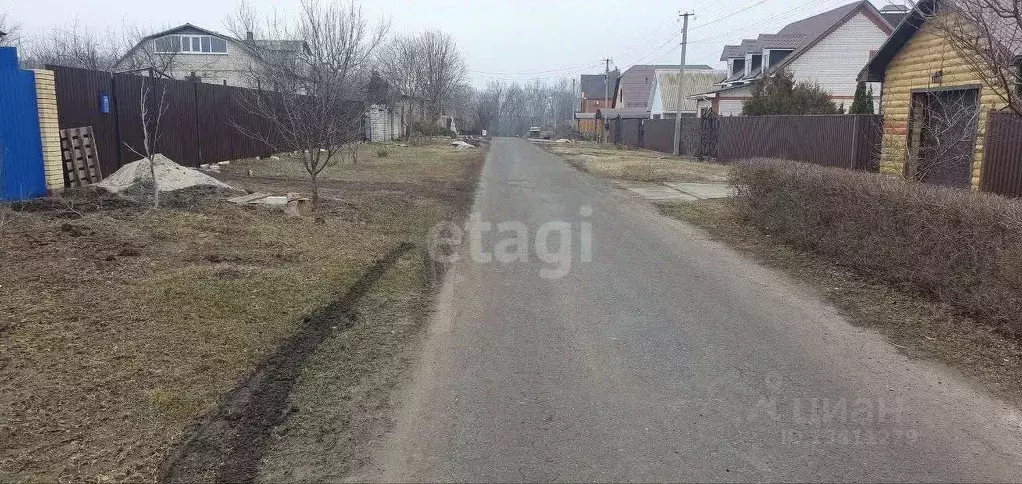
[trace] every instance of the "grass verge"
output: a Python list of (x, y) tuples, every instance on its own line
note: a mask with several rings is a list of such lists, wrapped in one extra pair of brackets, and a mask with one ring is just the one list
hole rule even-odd
[(657, 204), (664, 214), (703, 228), (713, 237), (754, 256), (759, 260), (782, 270), (815, 289), (846, 316), (853, 325), (877, 329), (909, 357), (932, 359), (946, 363), (975, 379), (996, 394), (1015, 402), (1022, 402), (1022, 343), (975, 320), (962, 316), (953, 309), (904, 288), (871, 280), (813, 254), (796, 250), (747, 225), (742, 224), (733, 214), (730, 201), (721, 199)]
[[(376, 262), (405, 242), (416, 246), (393, 264), (401, 274), (393, 276), (416, 283), (395, 286), (379, 281), (361, 299), (413, 301), (420, 306), (397, 306), (380, 324), (401, 320), (418, 327), (422, 306), (430, 299), (427, 266), (422, 262), (425, 234), (434, 223), (458, 217), (470, 202), (484, 150), (458, 152), (446, 146), (426, 145), (392, 149), (386, 160), (371, 157), (331, 168), (336, 184), (323, 186), (323, 224), (307, 218), (292, 219), (277, 211), (234, 205), (202, 195), (158, 211), (86, 192), (14, 208), (0, 242), (0, 400), (0, 477), (14, 481), (154, 481), (161, 464), (203, 416), (215, 414), (230, 394), (314, 316), (328, 312)], [(229, 170), (220, 177), (236, 187), (281, 193), (306, 191), (305, 177), (283, 175), (261, 178)], [(367, 371), (384, 366), (395, 353), (387, 341), (365, 339), (374, 359)], [(293, 170), (288, 161), (265, 160), (248, 164), (264, 171)], [(369, 319), (359, 319), (360, 300), (343, 318), (353, 315), (357, 328)], [(360, 374), (351, 378), (371, 380), (372, 375)]]
[(728, 182), (729, 167), (726, 165), (700, 162), (690, 158), (676, 158), (671, 155), (648, 150), (627, 149), (613, 145), (602, 145), (595, 143), (577, 142), (579, 143), (541, 143), (540, 146), (563, 158), (574, 167), (601, 177), (643, 182)]

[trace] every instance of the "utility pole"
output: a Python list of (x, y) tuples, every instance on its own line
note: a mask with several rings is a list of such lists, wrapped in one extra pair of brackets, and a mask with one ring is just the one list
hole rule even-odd
[[(610, 58), (606, 58), (602, 60), (605, 62), (605, 91), (604, 104), (603, 109), (606, 109), (609, 97), (609, 63), (613, 60)], [(604, 117), (603, 122), (603, 129), (601, 129), (600, 138), (605, 143), (604, 135), (606, 128), (606, 117)]]
[[(609, 99), (609, 64), (613, 59), (607, 58), (602, 60), (605, 62), (605, 92), (604, 103), (606, 104)], [(607, 105), (603, 107), (608, 107)]]
[(684, 13), (679, 15), (683, 18), (681, 56), (679, 68), (678, 89), (676, 112), (676, 118), (673, 151), (673, 156), (679, 156), (682, 150), (681, 121), (681, 112), (684, 100), (684, 90), (683, 90), (685, 70), (687, 42), (687, 34), (689, 17), (695, 15), (691, 13)]

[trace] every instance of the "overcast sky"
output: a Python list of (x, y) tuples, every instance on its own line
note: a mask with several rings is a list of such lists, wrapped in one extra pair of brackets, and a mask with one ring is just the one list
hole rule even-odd
[[(547, 81), (562, 77), (575, 78), (582, 73), (602, 73), (602, 58), (610, 57), (621, 70), (638, 63), (678, 63), (680, 56), (680, 8), (696, 13), (690, 24), (688, 63), (724, 67), (718, 60), (723, 45), (762, 33), (771, 33), (788, 23), (850, 2), (851, 0), (679, 0), (606, 1), (592, 0), (499, 1), (457, 0), (367, 0), (360, 3), (371, 18), (390, 18), (393, 33), (415, 32), (436, 27), (454, 36), (467, 60), (471, 84), (481, 88), (490, 79), (527, 81), (538, 78)], [(27, 37), (70, 23), (77, 15), (82, 23), (99, 31), (120, 27), (125, 23), (138, 24), (156, 29), (179, 25), (188, 22), (212, 30), (224, 30), (224, 19), (238, 8), (239, 0), (167, 0), (155, 1), (119, 0), (0, 0), (0, 10), (5, 10), (14, 21), (20, 22)], [(288, 13), (296, 10), (299, 0), (249, 0), (257, 10), (269, 12), (273, 7)], [(872, 0), (879, 8), (890, 0)]]

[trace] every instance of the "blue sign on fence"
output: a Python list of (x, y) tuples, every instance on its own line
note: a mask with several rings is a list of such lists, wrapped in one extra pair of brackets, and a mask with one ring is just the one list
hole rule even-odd
[(34, 72), (19, 68), (16, 49), (12, 47), (0, 47), (0, 202), (15, 201), (44, 196), (46, 192), (40, 130), (37, 107)]

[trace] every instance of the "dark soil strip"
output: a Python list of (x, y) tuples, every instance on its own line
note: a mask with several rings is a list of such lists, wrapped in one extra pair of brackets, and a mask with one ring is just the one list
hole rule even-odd
[(289, 396), (308, 358), (331, 333), (351, 326), (351, 309), (402, 256), (415, 246), (410, 243), (403, 243), (374, 263), (350, 289), (344, 297), (332, 303), (321, 312), (305, 320), (295, 335), (281, 344), (276, 352), (260, 363), (255, 370), (245, 381), (226, 396), (216, 411), (191, 429), (188, 436), (160, 467), (159, 482), (196, 482), (200, 481), (235, 482), (252, 482), (255, 478), (272, 429), (286, 419)]

